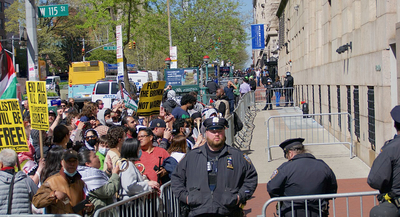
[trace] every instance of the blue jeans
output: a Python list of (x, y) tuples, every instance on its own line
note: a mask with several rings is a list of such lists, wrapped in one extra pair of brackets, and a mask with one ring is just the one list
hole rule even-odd
[(281, 94), (280, 91), (275, 91), (276, 101), (276, 106), (280, 106), (279, 102), (280, 104), (280, 98)]

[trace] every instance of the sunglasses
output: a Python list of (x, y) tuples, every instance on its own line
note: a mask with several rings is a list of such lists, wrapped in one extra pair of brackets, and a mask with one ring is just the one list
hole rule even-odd
[(86, 136), (86, 140), (95, 139), (98, 137), (94, 135), (90, 135), (92, 136)]

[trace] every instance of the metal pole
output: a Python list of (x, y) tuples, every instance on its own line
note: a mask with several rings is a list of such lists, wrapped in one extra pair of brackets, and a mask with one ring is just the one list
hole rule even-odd
[(85, 40), (83, 37), (83, 61), (85, 61)]
[(169, 42), (169, 47), (172, 47), (172, 43), (171, 32), (171, 28), (170, 13), (170, 9), (169, 0), (167, 0), (167, 6), (168, 22), (168, 26)]
[(27, 39), (28, 37), (27, 44), (27, 51), (28, 67), (29, 75), (28, 77), (30, 81), (37, 81), (39, 80), (38, 69), (38, 55), (37, 34), (36, 9), (35, 2), (34, 0), (26, 0), (25, 2), (26, 16), (26, 21)]
[(12, 37), (12, 59), (14, 68), (14, 70), (16, 66), (15, 63), (15, 55), (14, 40), (14, 34)]

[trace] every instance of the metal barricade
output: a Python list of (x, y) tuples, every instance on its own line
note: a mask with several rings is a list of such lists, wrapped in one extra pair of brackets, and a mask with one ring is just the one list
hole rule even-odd
[(178, 198), (174, 196), (174, 195), (171, 188), (171, 181), (170, 181), (165, 184), (163, 184), (160, 188), (161, 193), (160, 196), (162, 203), (161, 203), (163, 207), (162, 209), (163, 211), (163, 216), (172, 217), (180, 217), (180, 202)]
[[(279, 147), (279, 144), (285, 140), (291, 138), (296, 138), (300, 137), (305, 138), (304, 145), (326, 145), (343, 144), (348, 145), (350, 158), (353, 158), (353, 129), (352, 118), (349, 113), (324, 113), (322, 114), (306, 114), (290, 115), (272, 116), (266, 121), (267, 129), (267, 139), (268, 161), (272, 160), (271, 148), (275, 147)], [(272, 145), (271, 146), (271, 140), (272, 138)]]
[(234, 125), (234, 116), (232, 115), (228, 120), (230, 128), (228, 132), (226, 131), (230, 137), (229, 140), (227, 137), (227, 144), (231, 144), (235, 147), (240, 148), (249, 148), (252, 136), (252, 132), (255, 127), (253, 123), (256, 113), (255, 105), (254, 100), (254, 90), (243, 95), (240, 99), (234, 111), (242, 122), (243, 126), (242, 130), (241, 130), (235, 134)]
[(287, 88), (271, 88), (272, 93), (271, 98), (271, 102), (267, 103), (266, 94), (267, 96), (267, 89), (257, 89), (255, 92), (255, 98), (254, 102), (259, 105), (264, 105), (280, 107), (293, 107), (298, 106), (297, 100), (294, 100), (296, 95), (297, 95), (296, 90), (295, 88), (291, 87)]
[(99, 209), (94, 213), (94, 217), (107, 217), (114, 216), (118, 217), (133, 216), (137, 217), (144, 216), (142, 217), (149, 216), (154, 216), (158, 215), (162, 212), (160, 204), (160, 200), (157, 193), (158, 192), (148, 191), (131, 197), (127, 199), (120, 201)]
[[(281, 212), (280, 210), (281, 206), (281, 202), (286, 201), (290, 201), (291, 206), (291, 211), (297, 209), (295, 208), (305, 210), (305, 216), (307, 217), (308, 211), (310, 209), (309, 200), (318, 200), (318, 208), (319, 216), (322, 216), (322, 200), (330, 200), (330, 208), (329, 210), (330, 216), (344, 216), (343, 209), (339, 210), (345, 204), (347, 217), (352, 216), (363, 216), (365, 211), (369, 217), (369, 210), (377, 204), (375, 196), (379, 194), (379, 191), (370, 191), (366, 192), (360, 192), (346, 193), (330, 194), (308, 195), (297, 196), (279, 197), (273, 198), (267, 201), (264, 205), (262, 209), (262, 216), (267, 217), (267, 210), (268, 206), (277, 201), (277, 211), (278, 216), (281, 216)], [(373, 200), (364, 203), (363, 197), (370, 197), (373, 196)], [(295, 206), (294, 203), (304, 202), (304, 206)], [(360, 214), (362, 215), (355, 214), (357, 208), (360, 208)], [(359, 201), (357, 201), (356, 197), (360, 197)], [(350, 203), (352, 204), (351, 209), (349, 209)]]

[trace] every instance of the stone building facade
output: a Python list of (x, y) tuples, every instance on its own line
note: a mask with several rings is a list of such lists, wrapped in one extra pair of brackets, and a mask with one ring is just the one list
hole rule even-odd
[(271, 68), (277, 68), (278, 50), (278, 17), (275, 15), (279, 5), (279, 0), (253, 0), (254, 24), (264, 24), (265, 46), (265, 50), (253, 50), (253, 63), (255, 67), (260, 68), (264, 68), (265, 66)]
[[(399, 104), (399, 92), (400, 64), (396, 59), (396, 42), (400, 42), (400, 16), (397, 12), (400, 7), (400, 0), (387, 0), (383, 1), (367, 0), (281, 0), (275, 14), (279, 20), (278, 28), (279, 36), (279, 50), (278, 71), (279, 75), (284, 75), (286, 71), (290, 71), (295, 79), (297, 105), (301, 101), (308, 101), (310, 113), (324, 113), (349, 112), (353, 118), (352, 124), (355, 148), (354, 153), (370, 166), (386, 140), (393, 138), (395, 132), (389, 112), (394, 106)], [(327, 123), (334, 134), (348, 134), (347, 120), (339, 124)], [(262, 22), (268, 23), (269, 19)]]

